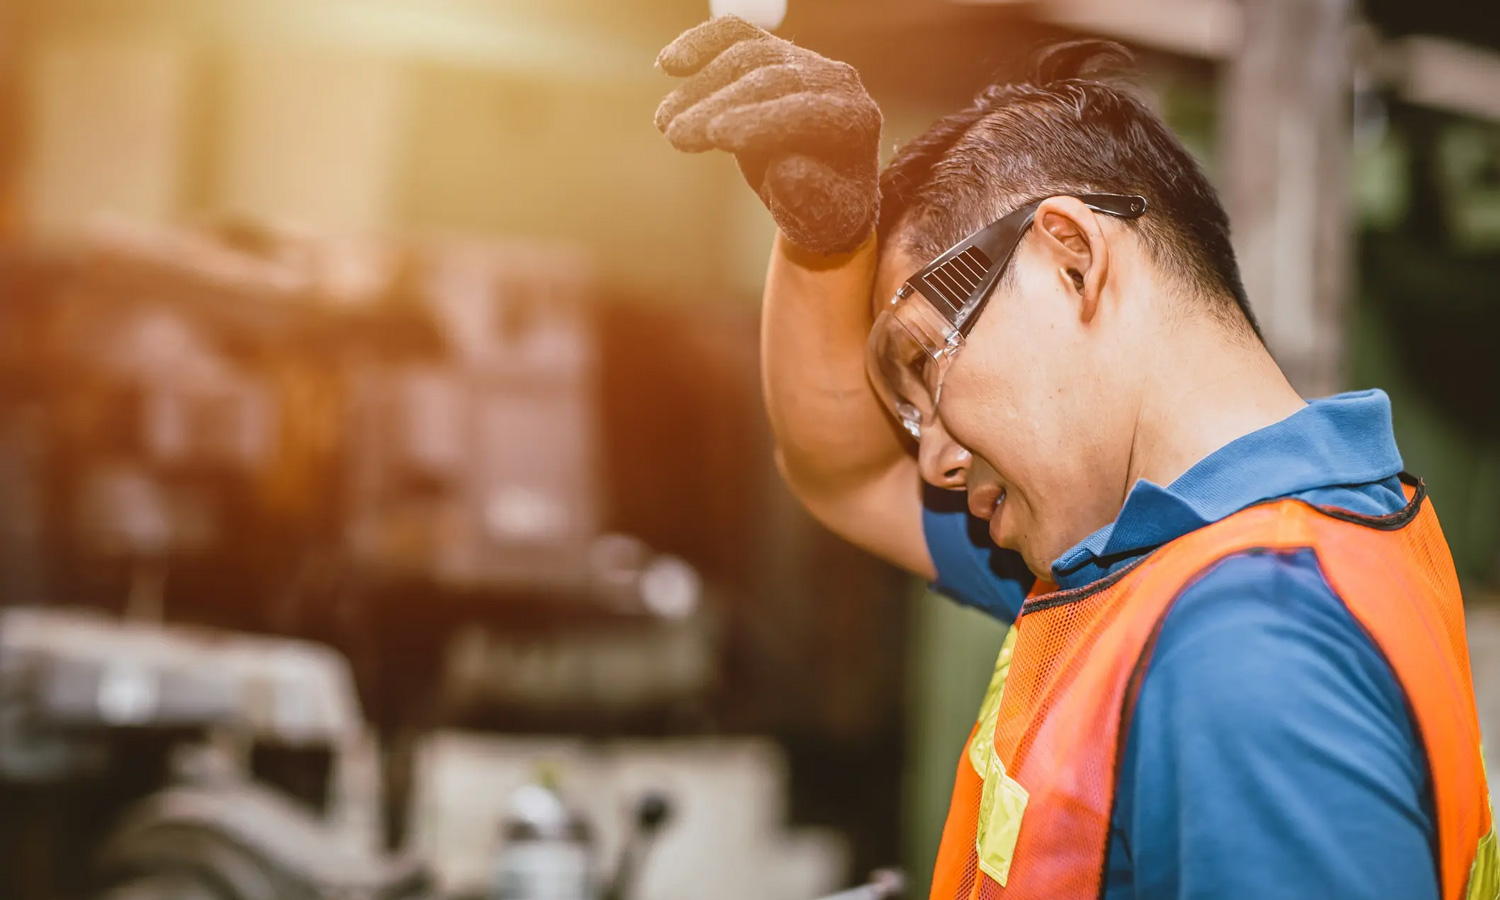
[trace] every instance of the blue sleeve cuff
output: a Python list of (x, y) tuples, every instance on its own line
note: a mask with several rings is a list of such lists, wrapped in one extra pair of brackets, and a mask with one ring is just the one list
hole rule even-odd
[(924, 535), (937, 572), (934, 588), (959, 604), (975, 608), (1007, 624), (1014, 622), (1035, 580), (1017, 553), (997, 548), (990, 539), (981, 522), (968, 514), (962, 493), (929, 489), (924, 498), (923, 519)]

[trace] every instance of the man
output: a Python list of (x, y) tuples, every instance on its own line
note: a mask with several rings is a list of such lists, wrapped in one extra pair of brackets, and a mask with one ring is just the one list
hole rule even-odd
[(657, 123), (679, 150), (729, 150), (778, 223), (764, 308), (764, 387), (781, 467), (796, 496), (831, 529), (1014, 626), (959, 770), (932, 898), (1445, 898), (1497, 896), (1495, 853), (1456, 577), (1429, 499), (1403, 475), (1385, 395), (1375, 391), (1304, 402), (1263, 347), (1238, 275), (1225, 214), (1201, 171), (1159, 118), (1125, 89), (1086, 76), (1124, 51), (1091, 41), (1049, 51), (1029, 83), (994, 87), (902, 149), (878, 178), (879, 113), (852, 70), (730, 18), (691, 29), (663, 51), (658, 65), (686, 81), (659, 109)]

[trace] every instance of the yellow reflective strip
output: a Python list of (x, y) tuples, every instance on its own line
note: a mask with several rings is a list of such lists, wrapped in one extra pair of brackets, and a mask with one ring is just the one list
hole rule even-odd
[(976, 848), (978, 866), (983, 873), (1004, 887), (1007, 881), (1029, 793), (1016, 781), (1007, 774), (1002, 762), (991, 747), (989, 762), (979, 809)]
[[(1491, 808), (1492, 828), (1478, 843), (1472, 864), (1465, 896), (1467, 900), (1500, 900), (1500, 847), (1497, 847), (1497, 837), (1494, 824), (1493, 805), (1488, 798), (1486, 802)], [(1487, 763), (1481, 745), (1480, 758), (1484, 785), (1488, 787)]]
[(1018, 630), (1014, 625), (1008, 630), (999, 653), (993, 674), (985, 693), (978, 717), (979, 726), (968, 748), (968, 758), (972, 768), (982, 779), (987, 775), (988, 759), (993, 747), (993, 738), (1002, 694), (1017, 636)]
[(1479, 842), (1469, 876), (1466, 900), (1497, 900), (1500, 896), (1500, 849), (1497, 845), (1496, 831), (1493, 826), (1488, 834)]

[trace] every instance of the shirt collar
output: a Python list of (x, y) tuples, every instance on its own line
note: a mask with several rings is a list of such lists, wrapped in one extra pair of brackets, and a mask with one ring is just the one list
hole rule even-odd
[(1090, 535), (1059, 558), (1053, 565), (1053, 580), (1062, 588), (1078, 587), (1091, 582), (1110, 561), (1135, 557), (1256, 503), (1339, 485), (1362, 485), (1387, 479), (1402, 471), (1402, 461), (1393, 435), (1389, 397), (1381, 390), (1369, 390), (1315, 400), (1287, 418), (1231, 442), (1198, 462), (1165, 488), (1142, 479), (1130, 491), (1115, 521)]

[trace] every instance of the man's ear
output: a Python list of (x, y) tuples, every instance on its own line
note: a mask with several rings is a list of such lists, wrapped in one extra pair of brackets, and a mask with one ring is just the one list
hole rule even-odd
[(1076, 293), (1080, 300), (1080, 314), (1084, 322), (1090, 321), (1098, 310), (1109, 267), (1109, 246), (1103, 235), (1098, 216), (1082, 202), (1073, 197), (1051, 197), (1038, 206), (1034, 220), (1043, 251), (1049, 255), (1066, 289)]

